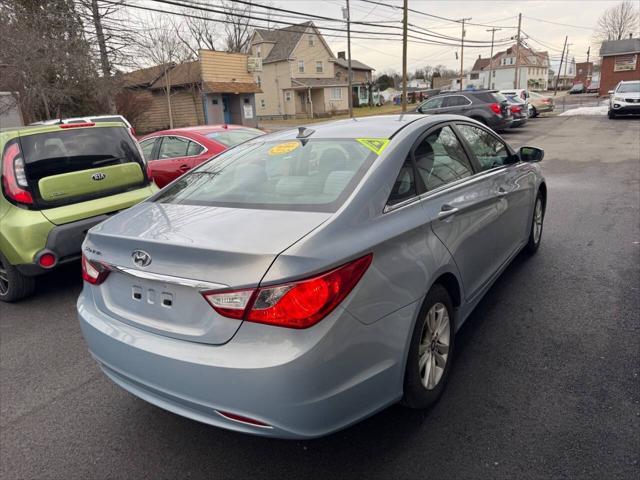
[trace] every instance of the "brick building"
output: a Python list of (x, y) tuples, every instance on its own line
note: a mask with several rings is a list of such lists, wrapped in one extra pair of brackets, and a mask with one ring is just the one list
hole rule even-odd
[(627, 80), (640, 80), (640, 38), (630, 38), (621, 40), (603, 42), (600, 50), (601, 62), (601, 68), (599, 92), (600, 95), (607, 95), (609, 90), (613, 90), (620, 81)]

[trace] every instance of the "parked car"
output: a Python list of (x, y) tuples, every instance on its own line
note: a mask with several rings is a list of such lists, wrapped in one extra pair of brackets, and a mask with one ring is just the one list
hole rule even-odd
[(161, 408), (211, 425), (258, 435), (288, 438), (318, 437), (343, 428), (401, 400), (409, 408), (427, 408), (443, 393), (455, 351), (455, 334), (495, 280), (522, 249), (534, 254), (541, 243), (547, 188), (538, 165), (545, 152), (529, 146), (516, 151), (484, 124), (462, 116), (405, 114), (334, 121), (254, 138), (193, 170), (145, 202), (115, 216), (90, 230), (84, 244), (84, 287), (77, 304), (80, 325), (90, 350), (106, 375), (124, 389)]
[(512, 95), (507, 95), (506, 97), (510, 104), (513, 121), (511, 125), (511, 128), (519, 127), (523, 125), (528, 121), (529, 115), (529, 105), (527, 101), (518, 96)]
[(121, 115), (98, 115), (96, 116), (77, 117), (62, 119), (57, 119), (34, 122), (29, 125), (51, 125), (81, 123), (110, 123), (115, 122), (120, 123), (130, 130), (135, 137), (135, 130), (133, 127), (125, 117)]
[(80, 248), (86, 231), (112, 214), (145, 199), (157, 190), (150, 180), (145, 162), (131, 133), (119, 123), (80, 123), (25, 127), (0, 130), (2, 189), (0, 196), (0, 301), (15, 301), (30, 295), (35, 287), (35, 277), (60, 265), (80, 258)]
[(576, 83), (569, 89), (568, 93), (571, 94), (581, 94), (586, 93), (586, 89), (584, 83)]
[(494, 90), (466, 90), (461, 92), (451, 92), (441, 93), (432, 97), (419, 105), (416, 110), (418, 113), (435, 114), (456, 114), (463, 115), (478, 121), (490, 127), (496, 131), (502, 131), (508, 129), (511, 125), (513, 118), (511, 114), (508, 101), (502, 94)]
[(528, 100), (530, 97), (530, 93), (528, 90), (524, 89), (508, 89), (506, 90), (500, 90), (500, 94), (501, 93), (506, 96), (516, 96), (522, 99), (523, 100)]
[(532, 108), (531, 116), (535, 118), (541, 113), (553, 111), (554, 107), (554, 102), (552, 97), (547, 96), (531, 91), (529, 94), (529, 102)]
[(261, 130), (239, 125), (230, 125), (224, 124), (182, 128), (161, 131), (142, 137), (140, 143), (145, 157), (149, 162), (151, 175), (158, 186), (163, 187), (186, 172), (225, 150), (245, 141), (264, 134)]
[(590, 82), (586, 89), (586, 93), (598, 93), (599, 91), (599, 87), (600, 83), (599, 80), (595, 80)]
[(608, 117), (612, 119), (620, 115), (636, 115), (640, 114), (640, 80), (633, 80), (631, 81), (623, 81), (619, 82), (615, 89), (609, 92), (610, 96), (609, 101)]

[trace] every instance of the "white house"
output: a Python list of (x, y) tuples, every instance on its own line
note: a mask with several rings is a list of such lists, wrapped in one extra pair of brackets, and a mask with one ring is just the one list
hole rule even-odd
[(549, 57), (547, 52), (536, 52), (523, 46), (519, 47), (519, 66), (518, 85), (515, 85), (516, 59), (516, 45), (497, 53), (491, 59), (478, 57), (469, 76), (469, 82), (480, 88), (502, 89), (513, 88), (525, 88), (535, 90), (546, 90), (548, 86)]

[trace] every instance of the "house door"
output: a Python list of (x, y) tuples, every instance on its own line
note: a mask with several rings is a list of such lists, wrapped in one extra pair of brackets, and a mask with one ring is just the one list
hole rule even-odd
[(223, 111), (224, 119), (224, 123), (228, 124), (232, 123), (232, 120), (230, 106), (230, 99), (229, 95), (222, 94)]

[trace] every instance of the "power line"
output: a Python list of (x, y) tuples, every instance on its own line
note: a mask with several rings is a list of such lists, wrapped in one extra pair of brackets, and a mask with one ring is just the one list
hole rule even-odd
[(581, 26), (574, 25), (551, 21), (532, 17), (527, 16), (523, 16), (527, 19), (545, 23), (568, 27), (593, 31), (593, 28), (589, 27)]

